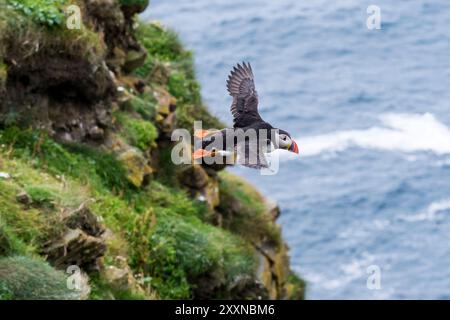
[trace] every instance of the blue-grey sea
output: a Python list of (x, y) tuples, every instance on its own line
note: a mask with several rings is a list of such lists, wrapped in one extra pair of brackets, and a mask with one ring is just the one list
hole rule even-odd
[[(254, 71), (262, 116), (275, 126), (285, 129), (296, 138), (300, 149), (299, 157), (283, 156), (277, 176), (261, 176), (258, 171), (242, 167), (231, 169), (255, 183), (265, 195), (277, 201), (283, 210), (279, 221), (290, 249), (293, 270), (307, 281), (307, 299), (450, 299), (450, 0), (314, 0), (255, 0), (251, 1), (221, 0), (153, 0), (142, 18), (149, 20), (159, 20), (177, 31), (188, 48), (194, 51), (197, 70), (205, 102), (216, 115), (231, 124), (229, 109), (231, 99), (224, 88), (229, 69), (238, 61), (250, 61)], [(368, 5), (378, 5), (381, 11), (381, 29), (369, 30), (366, 25)], [(367, 287), (369, 265), (380, 269), (380, 288)]]

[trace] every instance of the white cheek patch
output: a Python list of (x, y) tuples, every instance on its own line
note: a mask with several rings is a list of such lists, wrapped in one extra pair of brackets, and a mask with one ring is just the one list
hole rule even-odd
[(288, 138), (286, 140), (280, 139), (279, 142), (281, 148), (287, 148), (289, 146), (290, 142)]

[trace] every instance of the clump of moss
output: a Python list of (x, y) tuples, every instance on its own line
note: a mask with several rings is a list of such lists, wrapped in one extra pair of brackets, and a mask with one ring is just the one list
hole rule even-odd
[(287, 294), (289, 298), (289, 299), (296, 300), (304, 300), (305, 296), (306, 285), (303, 279), (302, 279), (295, 274), (295, 273), (291, 272), (288, 277), (287, 280)]
[(32, 185), (30, 186), (26, 186), (25, 189), (27, 193), (30, 197), (34, 204), (38, 205), (42, 207), (52, 208), (54, 207), (54, 203), (58, 198), (59, 196), (56, 190), (45, 185)]
[(267, 209), (263, 198), (256, 189), (249, 184), (243, 179), (224, 171), (219, 174), (219, 185), (221, 201), (218, 210), (222, 213), (224, 220), (224, 226), (233, 232), (238, 234), (247, 239), (253, 241), (269, 240), (273, 243), (278, 246), (282, 244), (281, 234), (279, 229), (270, 216)]
[(121, 106), (127, 112), (135, 112), (139, 114), (144, 120), (150, 121), (154, 120), (156, 105), (156, 101), (153, 95), (154, 94), (145, 93), (138, 95), (132, 95), (128, 101)]
[(57, 300), (80, 299), (79, 295), (76, 291), (67, 289), (66, 277), (63, 273), (54, 269), (44, 262), (35, 259), (19, 256), (0, 258), (0, 299), (35, 300)]
[(122, 132), (124, 133), (125, 137), (131, 145), (135, 146), (143, 151), (147, 151), (150, 147), (155, 146), (155, 141), (158, 136), (158, 132), (155, 126), (151, 122), (131, 116), (131, 115), (123, 113), (119, 113), (115, 115), (117, 119), (122, 126)]
[(176, 33), (169, 29), (164, 28), (160, 25), (156, 23), (140, 23), (136, 31), (136, 35), (141, 44), (144, 46), (148, 53), (145, 63), (135, 71), (135, 74), (145, 80), (151, 75), (154, 68), (158, 68), (163, 64), (169, 73), (167, 84), (168, 91), (177, 99), (177, 106), (176, 113), (179, 126), (192, 131), (194, 121), (202, 120), (205, 127), (214, 128), (220, 128), (224, 126), (219, 120), (208, 112), (202, 101), (200, 91), (200, 86), (195, 76), (194, 66), (192, 52), (185, 50)]
[(111, 190), (126, 190), (131, 187), (126, 178), (126, 172), (122, 165), (113, 155), (102, 152), (86, 145), (74, 144), (60, 145), (48, 137), (46, 133), (28, 129), (24, 130), (14, 127), (9, 127), (0, 131), (0, 143), (9, 147), (15, 156), (28, 160), (32, 160), (35, 166), (47, 169), (50, 173), (68, 175), (79, 179), (80, 181), (92, 183), (100, 187), (105, 187)]
[(146, 61), (147, 67), (145, 65), (135, 71), (137, 74), (143, 76), (148, 75), (145, 72), (154, 60), (166, 61), (171, 63), (176, 62), (180, 63), (186, 59), (188, 60), (192, 58), (192, 53), (184, 49), (176, 33), (156, 23), (140, 23), (136, 31), (136, 35), (140, 43), (144, 46), (148, 53), (148, 56)]
[(66, 0), (8, 0), (7, 2), (11, 7), (29, 17), (35, 22), (49, 26), (55, 26), (60, 25), (64, 22), (64, 17), (63, 7), (69, 2)]
[(200, 86), (198, 82), (188, 80), (185, 73), (178, 71), (173, 71), (169, 77), (168, 88), (169, 92), (180, 101), (184, 103), (195, 105), (201, 105), (200, 90)]

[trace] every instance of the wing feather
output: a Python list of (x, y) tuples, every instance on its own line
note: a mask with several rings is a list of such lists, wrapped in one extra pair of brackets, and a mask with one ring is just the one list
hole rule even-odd
[(269, 167), (267, 160), (264, 153), (264, 150), (260, 149), (256, 141), (241, 141), (236, 144), (237, 159), (237, 163), (247, 167), (258, 169), (265, 168)]
[(253, 72), (250, 64), (243, 62), (242, 65), (238, 63), (231, 71), (227, 81), (227, 87), (229, 94), (234, 98), (230, 109), (234, 119), (234, 127), (245, 127), (256, 121), (261, 120), (258, 110), (258, 95), (255, 88)]

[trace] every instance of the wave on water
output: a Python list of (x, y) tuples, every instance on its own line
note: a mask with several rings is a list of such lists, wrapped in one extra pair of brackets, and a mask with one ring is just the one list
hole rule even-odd
[(433, 202), (424, 210), (416, 214), (408, 216), (403, 215), (401, 217), (403, 220), (412, 222), (417, 221), (423, 221), (428, 220), (430, 221), (435, 220), (438, 214), (446, 211), (450, 209), (450, 198), (446, 198), (448, 199), (444, 199), (434, 202)]
[[(421, 114), (391, 114), (381, 114), (380, 119), (382, 126), (376, 126), (361, 130), (354, 130), (338, 131), (325, 134), (296, 139), (299, 145), (300, 152), (300, 156), (316, 156), (325, 153), (341, 152), (353, 147), (389, 151), (397, 151), (409, 153), (415, 152), (426, 151), (441, 155), (450, 153), (450, 129), (444, 124), (437, 120), (434, 115), (429, 113)], [(295, 159), (291, 156), (283, 156), (284, 159), (288, 158)]]

